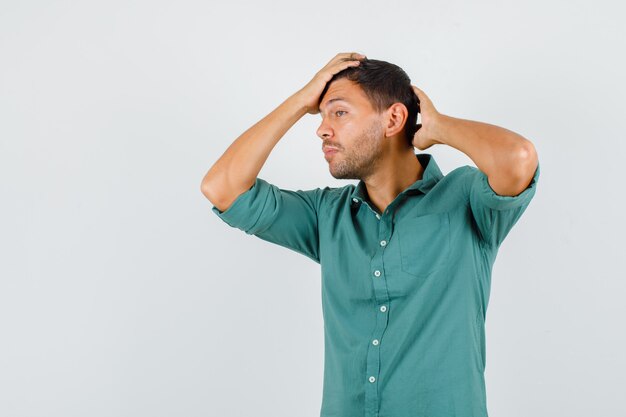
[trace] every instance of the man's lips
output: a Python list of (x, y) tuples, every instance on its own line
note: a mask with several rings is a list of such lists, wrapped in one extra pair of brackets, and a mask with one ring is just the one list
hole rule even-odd
[(333, 147), (329, 146), (326, 146), (322, 148), (325, 155), (326, 156), (331, 155), (339, 151), (338, 148)]

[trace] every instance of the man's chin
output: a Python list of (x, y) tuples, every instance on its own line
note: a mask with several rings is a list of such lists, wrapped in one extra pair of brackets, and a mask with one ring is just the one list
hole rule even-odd
[(337, 179), (346, 180), (359, 179), (357, 176), (344, 173), (339, 173), (335, 172), (331, 169), (329, 169), (329, 172), (333, 178)]
[(329, 169), (329, 172), (332, 177), (336, 179), (343, 179), (342, 176), (337, 174), (338, 173), (333, 172), (333, 170), (331, 169)]

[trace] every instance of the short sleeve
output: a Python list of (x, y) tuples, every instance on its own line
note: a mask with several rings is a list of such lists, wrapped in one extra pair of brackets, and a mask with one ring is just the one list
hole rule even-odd
[(499, 247), (504, 239), (526, 209), (535, 194), (540, 172), (540, 168), (538, 164), (532, 179), (526, 189), (516, 196), (504, 196), (496, 194), (489, 184), (486, 174), (474, 167), (467, 167), (471, 170), (469, 182), (469, 198), (471, 211), (481, 239), (490, 246)]
[(229, 207), (223, 212), (213, 205), (212, 211), (226, 223), (249, 234), (298, 252), (319, 263), (319, 248), (318, 213), (322, 190), (318, 188), (310, 190), (290, 190), (282, 189), (262, 179), (257, 177), (251, 188), (239, 195)]

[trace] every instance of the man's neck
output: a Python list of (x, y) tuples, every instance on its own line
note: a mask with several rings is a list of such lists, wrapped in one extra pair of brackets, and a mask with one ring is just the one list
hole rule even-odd
[(412, 149), (411, 152), (407, 152), (403, 153), (396, 158), (388, 158), (383, 166), (382, 164), (374, 175), (368, 178), (363, 180), (365, 184), (367, 193), (370, 201), (379, 212), (383, 213), (387, 206), (403, 191), (415, 182), (423, 178), (424, 168), (417, 158)]

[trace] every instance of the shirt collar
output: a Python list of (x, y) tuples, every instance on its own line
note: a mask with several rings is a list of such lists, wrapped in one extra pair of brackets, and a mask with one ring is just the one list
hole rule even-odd
[[(422, 179), (418, 180), (401, 192), (407, 194), (414, 194), (421, 192), (425, 194), (429, 192), (443, 176), (443, 175), (435, 161), (434, 157), (430, 154), (423, 153), (421, 154), (414, 154), (422, 166), (425, 167)], [(354, 189), (351, 195), (352, 200), (358, 199), (361, 202), (366, 199), (366, 189), (364, 181), (361, 179)]]

